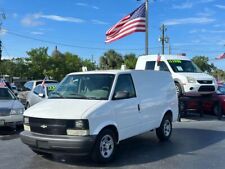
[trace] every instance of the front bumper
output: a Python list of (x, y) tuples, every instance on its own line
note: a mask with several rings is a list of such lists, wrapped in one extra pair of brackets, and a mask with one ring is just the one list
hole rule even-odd
[(211, 84), (210, 85), (206, 85), (194, 83), (187, 83), (183, 85), (184, 93), (195, 93), (206, 94), (210, 94), (215, 93), (215, 89), (216, 89), (215, 85)]
[(23, 123), (23, 115), (21, 114), (19, 115), (14, 115), (4, 116), (0, 116), (0, 127), (3, 126), (13, 126), (13, 127), (17, 125), (22, 125)]
[(36, 150), (42, 152), (53, 154), (55, 153), (73, 155), (83, 156), (84, 155), (88, 155), (91, 151), (94, 145), (96, 136), (76, 136), (48, 135), (40, 134), (27, 131), (23, 131), (20, 135), (21, 139), (23, 143), (28, 145), (31, 149)]

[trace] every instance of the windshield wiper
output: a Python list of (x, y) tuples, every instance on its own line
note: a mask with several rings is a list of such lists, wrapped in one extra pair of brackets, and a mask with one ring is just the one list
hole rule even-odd
[[(52, 92), (49, 98), (51, 99), (52, 98), (64, 98), (63, 95), (58, 92), (54, 91), (55, 92)], [(51, 96), (53, 95), (57, 95), (57, 97), (55, 96)]]

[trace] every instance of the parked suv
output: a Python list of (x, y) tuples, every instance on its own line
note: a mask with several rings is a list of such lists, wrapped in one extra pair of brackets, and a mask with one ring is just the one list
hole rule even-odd
[(24, 116), (24, 127), (25, 131), (21, 133), (21, 139), (26, 144), (35, 152), (39, 154), (44, 153), (54, 154), (55, 153), (81, 155), (86, 155), (90, 154), (93, 160), (99, 162), (109, 162), (115, 154), (116, 146), (122, 140), (156, 129), (156, 133), (159, 139), (163, 141), (170, 139), (172, 131), (172, 122), (177, 120), (178, 114), (178, 99), (176, 93), (174, 82), (169, 73), (156, 71), (128, 71), (115, 70), (113, 71), (98, 71), (74, 73), (68, 74), (51, 95), (50, 98), (35, 105), (26, 110)]
[(140, 56), (137, 61), (135, 69), (140, 70), (149, 70), (166, 71), (170, 72), (174, 80), (176, 86), (176, 90), (179, 97), (180, 96), (186, 93), (196, 93), (196, 92), (200, 94), (210, 94), (214, 93), (217, 89), (217, 83), (215, 79), (211, 76), (207, 74), (202, 72), (190, 59), (184, 56), (174, 55), (147, 55), (143, 56)]

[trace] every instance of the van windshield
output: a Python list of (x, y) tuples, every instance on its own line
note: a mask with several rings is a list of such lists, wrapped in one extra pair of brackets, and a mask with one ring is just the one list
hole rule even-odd
[(174, 72), (185, 73), (202, 73), (202, 72), (192, 61), (186, 60), (168, 60), (169, 65), (170, 65)]
[(59, 84), (55, 91), (54, 91), (50, 94), (49, 99), (58, 99), (56, 98), (65, 99), (83, 99), (104, 100), (108, 100), (114, 78), (115, 75), (111, 74), (82, 74), (78, 75), (69, 75), (65, 77), (63, 81)]

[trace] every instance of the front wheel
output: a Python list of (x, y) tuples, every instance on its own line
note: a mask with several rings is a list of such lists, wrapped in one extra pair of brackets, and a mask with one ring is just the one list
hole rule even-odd
[(171, 116), (167, 115), (165, 115), (161, 123), (160, 127), (156, 129), (156, 133), (159, 140), (162, 141), (166, 141), (170, 138), (172, 131), (172, 121)]
[(176, 82), (175, 84), (177, 96), (179, 97), (182, 96), (182, 90), (180, 84)]
[(104, 130), (100, 132), (100, 133), (97, 137), (96, 143), (93, 149), (91, 156), (93, 161), (97, 162), (98, 163), (107, 163), (111, 161), (114, 157), (115, 152), (116, 148), (116, 142), (115, 135), (113, 131), (108, 129), (104, 129)]

